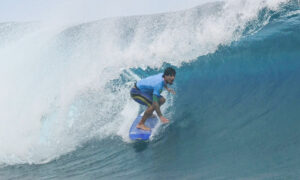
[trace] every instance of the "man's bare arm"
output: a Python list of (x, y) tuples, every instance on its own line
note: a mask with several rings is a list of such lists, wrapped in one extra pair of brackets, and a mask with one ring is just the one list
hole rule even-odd
[(160, 108), (160, 107), (157, 101), (154, 101), (153, 104), (155, 110), (158, 116), (161, 117), (162, 115)]
[(153, 104), (152, 104), (158, 116), (161, 117), (162, 115), (158, 101), (158, 97), (155, 95), (153, 95)]

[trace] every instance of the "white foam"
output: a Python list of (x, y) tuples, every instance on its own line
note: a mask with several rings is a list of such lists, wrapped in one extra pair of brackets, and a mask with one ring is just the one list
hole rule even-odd
[[(93, 138), (106, 138), (110, 136), (121, 136), (124, 141), (128, 141), (127, 133), (130, 125), (138, 111), (138, 106), (129, 98), (129, 91), (133, 81), (139, 79), (129, 68), (142, 67), (160, 68), (164, 61), (180, 67), (181, 63), (191, 61), (201, 55), (214, 52), (221, 45), (228, 44), (240, 38), (243, 29), (248, 21), (256, 18), (258, 11), (265, 7), (276, 9), (282, 1), (248, 0), (231, 0), (224, 3), (218, 3), (174, 13), (109, 19), (77, 26), (65, 26), (52, 24), (34, 24), (25, 30), (15, 30), (15, 25), (10, 26), (12, 30), (2, 31), (0, 37), (5, 40), (0, 46), (0, 81), (1, 85), (0, 94), (0, 163), (10, 164), (23, 163), (43, 163), (58, 157), (75, 149), (81, 144)], [(122, 72), (126, 82), (111, 81), (119, 78)], [(165, 107), (172, 105), (170, 100)], [(7, 37), (19, 37), (10, 39), (4, 39)]]

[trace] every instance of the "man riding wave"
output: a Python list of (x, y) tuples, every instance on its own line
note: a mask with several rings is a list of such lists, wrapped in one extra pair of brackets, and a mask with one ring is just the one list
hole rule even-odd
[(172, 85), (175, 78), (176, 72), (173, 68), (169, 67), (165, 69), (164, 73), (160, 73), (156, 75), (150, 76), (137, 82), (132, 89), (131, 88), (130, 94), (133, 99), (140, 104), (148, 106), (141, 120), (136, 127), (140, 129), (142, 129), (148, 131), (151, 129), (145, 125), (146, 119), (153, 115), (154, 110), (155, 110), (160, 119), (162, 123), (167, 123), (170, 121), (162, 115), (160, 108), (160, 106), (164, 104), (165, 103), (165, 99), (164, 97), (160, 95), (163, 89), (164, 88), (173, 94), (175, 94), (175, 90), (168, 88), (167, 84), (168, 85)]

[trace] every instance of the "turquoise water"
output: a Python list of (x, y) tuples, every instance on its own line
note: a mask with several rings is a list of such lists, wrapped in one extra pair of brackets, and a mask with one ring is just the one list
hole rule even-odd
[[(3, 84), (9, 89), (15, 87), (20, 91), (11, 91), (8, 95), (13, 101), (6, 106), (13, 106), (15, 101), (30, 106), (26, 109), (16, 106), (18, 113), (8, 108), (2, 112), (1, 126), (7, 128), (1, 132), (0, 175), (1, 179), (298, 179), (300, 175), (300, 133), (299, 129), (300, 105), (300, 10), (298, 1), (288, 1), (273, 9), (268, 5), (258, 9), (256, 15), (242, 23), (242, 19), (229, 36), (227, 26), (217, 30), (211, 27), (220, 28), (218, 24), (209, 26), (213, 33), (206, 39), (205, 28), (201, 30), (205, 18), (225, 12), (223, 3), (214, 3), (201, 6), (182, 12), (149, 16), (132, 17), (110, 20), (103, 20), (56, 30), (48, 38), (40, 40), (48, 43), (33, 46), (31, 40), (40, 37), (40, 32), (28, 35), (31, 28), (38, 29), (39, 25), (30, 23), (26, 24), (2, 23), (0, 27), (0, 37), (6, 40), (0, 43), (0, 57), (12, 58), (10, 63), (2, 61), (2, 65), (6, 65), (8, 75), (4, 82), (25, 82), (20, 85)], [(170, 64), (178, 71), (174, 88), (178, 94), (174, 96), (164, 93), (168, 100), (163, 109), (164, 114), (172, 121), (169, 125), (160, 125), (149, 142), (131, 142), (127, 136), (130, 124), (141, 109), (129, 98), (129, 90), (134, 80), (160, 72)], [(24, 43), (34, 47), (20, 56), (10, 55)], [(218, 32), (223, 32), (221, 37), (228, 36), (228, 39), (219, 39), (213, 35)], [(135, 53), (141, 49), (146, 47), (150, 52)], [(23, 93), (35, 98), (23, 98)], [(20, 68), (22, 74), (13, 73)], [(18, 67), (23, 61), (25, 66)], [(15, 96), (23, 100), (14, 100)], [(174, 30), (181, 28), (180, 33)], [(113, 33), (107, 30), (118, 31)]]

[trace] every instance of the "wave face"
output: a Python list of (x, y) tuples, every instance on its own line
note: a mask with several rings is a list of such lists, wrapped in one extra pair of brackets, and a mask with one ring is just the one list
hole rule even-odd
[[(0, 105), (0, 179), (163, 179), (238, 179), (242, 178), (257, 179), (297, 179), (300, 175), (299, 149), (300, 145), (299, 116), (300, 100), (300, 14), (299, 1), (232, 1), (205, 4), (185, 11), (153, 15), (116, 18), (69, 26), (55, 26), (43, 23), (0, 23), (0, 80), (2, 87), (0, 91), (1, 100)], [(131, 142), (128, 137), (129, 127), (140, 110), (138, 105), (129, 98), (129, 91), (134, 81), (152, 74), (160, 72), (170, 64), (178, 70), (174, 87), (177, 94), (172, 96), (164, 92), (167, 102), (162, 109), (164, 113), (172, 122), (168, 125), (160, 126), (155, 132), (150, 142), (140, 143)]]

